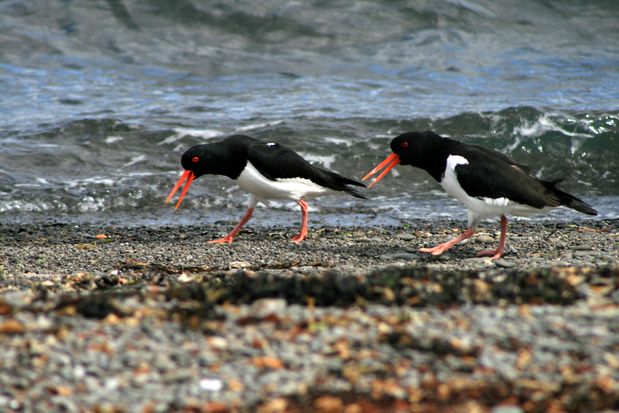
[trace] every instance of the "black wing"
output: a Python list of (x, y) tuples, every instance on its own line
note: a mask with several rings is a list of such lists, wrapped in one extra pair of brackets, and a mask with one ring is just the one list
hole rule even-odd
[(480, 198), (507, 198), (513, 201), (540, 209), (546, 206), (561, 206), (561, 201), (553, 189), (554, 183), (545, 182), (531, 175), (528, 167), (517, 163), (505, 155), (488, 148), (464, 144), (451, 154), (463, 156), (469, 163), (456, 165), (455, 172), (459, 183), (470, 196)]
[(519, 203), (542, 209), (545, 205), (553, 207), (563, 205), (589, 215), (597, 215), (597, 211), (588, 204), (576, 197), (557, 188), (558, 180), (550, 182), (539, 179), (532, 175), (528, 167), (518, 163), (505, 155), (492, 149), (479, 146), (462, 144), (457, 150), (457, 154), (467, 159), (469, 163), (456, 166), (455, 171), (459, 183), (468, 194), (473, 197), (494, 199), (504, 197)]
[(496, 157), (511, 165), (518, 167), (528, 174), (531, 174), (531, 168), (525, 165), (519, 163), (514, 160), (508, 156), (498, 151), (488, 147), (476, 145), (466, 145), (473, 149), (478, 150), (488, 155), (489, 156)]
[(346, 185), (352, 185), (365, 187), (365, 185), (356, 181), (342, 176), (334, 172), (321, 168), (312, 165), (295, 152), (288, 148), (277, 143), (270, 142), (251, 145), (248, 149), (247, 154), (248, 159), (260, 173), (271, 180), (291, 178), (301, 178), (308, 179), (317, 184), (338, 191), (343, 191), (360, 198), (366, 197)]

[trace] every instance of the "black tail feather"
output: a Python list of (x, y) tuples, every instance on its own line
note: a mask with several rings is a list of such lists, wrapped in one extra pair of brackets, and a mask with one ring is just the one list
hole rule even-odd
[(363, 199), (368, 199), (363, 195), (357, 190), (348, 186), (349, 185), (366, 188), (366, 185), (362, 183), (352, 179), (344, 177), (338, 174), (330, 172), (335, 175), (338, 182), (343, 185), (343, 186), (348, 193), (355, 197)]
[(548, 183), (546, 183), (549, 188), (557, 198), (560, 204), (570, 208), (588, 215), (597, 215), (598, 213), (594, 208), (582, 200), (555, 187), (556, 182), (557, 183), (561, 181), (559, 180)]
[(357, 181), (343, 176), (337, 173), (318, 167), (314, 167), (328, 184), (327, 186), (333, 189), (346, 192), (355, 197), (363, 199), (368, 199), (354, 188), (349, 187), (349, 185), (366, 188), (366, 185), (362, 183)]
[(367, 197), (366, 197), (359, 192), (354, 188), (351, 188), (347, 186), (345, 186), (347, 192), (353, 196), (359, 198), (363, 199), (367, 199)]

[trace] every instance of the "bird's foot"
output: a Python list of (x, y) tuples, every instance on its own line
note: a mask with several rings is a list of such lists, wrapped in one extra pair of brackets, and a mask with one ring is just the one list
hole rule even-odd
[(447, 248), (441, 244), (434, 247), (428, 248), (421, 248), (418, 250), (419, 252), (430, 253), (433, 255), (439, 255), (445, 252), (448, 248)]
[(485, 250), (481, 251), (476, 254), (477, 257), (481, 257), (490, 256), (491, 261), (492, 260), (496, 260), (502, 257), (503, 253), (503, 251), (498, 249), (494, 250)]
[(221, 238), (208, 241), (209, 244), (223, 244), (227, 243), (228, 244), (232, 244), (234, 237), (230, 235), (226, 235), (226, 236)]
[(291, 237), (291, 241), (297, 244), (300, 244), (307, 236), (308, 235), (307, 232), (301, 232), (296, 236), (292, 238)]
[(430, 248), (420, 248), (419, 252), (431, 253), (433, 255), (439, 255), (443, 253), (455, 245), (469, 238), (474, 234), (475, 230), (474, 228), (467, 228), (467, 230), (457, 237), (451, 240), (435, 246)]

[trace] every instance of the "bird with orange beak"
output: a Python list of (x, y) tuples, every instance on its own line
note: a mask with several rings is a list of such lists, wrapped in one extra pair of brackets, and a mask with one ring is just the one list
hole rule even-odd
[(331, 171), (312, 165), (295, 152), (275, 142), (264, 142), (245, 135), (232, 135), (218, 142), (197, 145), (187, 150), (182, 156), (181, 163), (184, 171), (166, 199), (166, 203), (170, 202), (177, 191), (184, 185), (176, 205), (177, 210), (181, 204), (192, 182), (203, 175), (223, 175), (235, 180), (239, 187), (250, 193), (248, 208), (238, 224), (226, 236), (208, 242), (213, 243), (232, 243), (235, 237), (241, 229), (251, 218), (258, 202), (275, 199), (294, 200), (299, 204), (302, 212), (301, 231), (291, 240), (296, 243), (302, 242), (308, 236), (308, 199), (330, 194), (345, 193), (360, 198), (365, 197), (349, 185), (365, 187), (365, 185)]
[(443, 188), (448, 194), (463, 203), (468, 211), (468, 225), (466, 230), (458, 237), (433, 247), (419, 249), (419, 251), (439, 255), (473, 235), (480, 221), (485, 218), (500, 217), (501, 230), (498, 248), (492, 250), (479, 252), (477, 256), (489, 256), (496, 260), (504, 254), (507, 225), (507, 215), (526, 216), (561, 206), (565, 206), (588, 215), (597, 215), (597, 211), (581, 200), (555, 187), (559, 181), (544, 181), (532, 175), (528, 167), (518, 163), (507, 156), (490, 148), (468, 144), (441, 136), (431, 131), (424, 132), (408, 132), (400, 135), (393, 139), (390, 144), (392, 153), (362, 179), (366, 180), (380, 172), (369, 186), (369, 189), (384, 178), (389, 171), (397, 165), (409, 165), (426, 170)]

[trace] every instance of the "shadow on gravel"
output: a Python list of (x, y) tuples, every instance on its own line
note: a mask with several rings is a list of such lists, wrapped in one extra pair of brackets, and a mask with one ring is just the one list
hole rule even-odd
[[(335, 271), (328, 271), (321, 274), (305, 276), (263, 271), (256, 272), (240, 270), (217, 273), (195, 274), (203, 281), (178, 283), (178, 274), (171, 274), (160, 266), (154, 268), (145, 267), (124, 276), (105, 276), (91, 280), (93, 288), (85, 291), (62, 294), (44, 307), (56, 310), (71, 307), (84, 317), (103, 318), (110, 314), (125, 316), (134, 313), (135, 305), (127, 306), (122, 303), (131, 296), (141, 306), (157, 307), (171, 316), (210, 318), (220, 318), (218, 307), (225, 304), (250, 304), (259, 299), (270, 298), (285, 299), (288, 304), (347, 307), (374, 304), (419, 307), (434, 306), (445, 308), (474, 304), (484, 305), (539, 304), (569, 305), (584, 297), (597, 284), (607, 285), (609, 293), (616, 290), (619, 277), (619, 268), (598, 269), (573, 267), (527, 271), (512, 270), (508, 271), (492, 270), (480, 273), (475, 271), (455, 272), (440, 272), (421, 267), (390, 267), (361, 276), (348, 275)], [(41, 308), (36, 302), (46, 300), (42, 296), (33, 302), (32, 309)]]
[(290, 304), (306, 305), (310, 302), (317, 306), (337, 306), (342, 307), (369, 304), (424, 306), (454, 306), (472, 303), (478, 304), (539, 303), (568, 305), (583, 297), (566, 279), (558, 278), (550, 269), (537, 272), (517, 272), (501, 273), (481, 278), (477, 272), (437, 272), (421, 268), (397, 268), (384, 269), (364, 276), (345, 275), (332, 270), (318, 276), (294, 276), (283, 277), (273, 273), (260, 273), (254, 274), (241, 271), (230, 274), (217, 274), (201, 283), (185, 285), (169, 290), (166, 294), (169, 298), (188, 298), (202, 301), (207, 300), (217, 304), (246, 304), (262, 298), (283, 298)]

